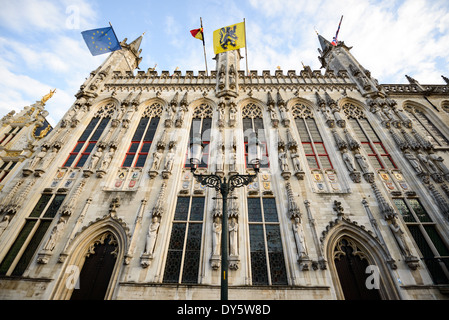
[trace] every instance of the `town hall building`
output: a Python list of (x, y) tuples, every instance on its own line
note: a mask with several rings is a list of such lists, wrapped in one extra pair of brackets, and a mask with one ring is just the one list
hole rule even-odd
[[(318, 34), (320, 71), (304, 65), (301, 70), (245, 71), (241, 66), (242, 53), (238, 49), (216, 54), (216, 68), (210, 72), (135, 71), (141, 62), (140, 37), (130, 43), (123, 39), (121, 50), (111, 53), (80, 87), (73, 104), (53, 129), (46, 121), (45, 98), (20, 112), (7, 114), (0, 122), (0, 299), (61, 300), (89, 299), (126, 300), (220, 299), (222, 268), (226, 262), (229, 299), (329, 300), (362, 299), (402, 300), (449, 299), (449, 79), (443, 77), (444, 84), (421, 84), (407, 74), (408, 84), (381, 84), (357, 61), (344, 41), (334, 45)], [(218, 189), (200, 181), (199, 175), (231, 180), (234, 175), (251, 176), (249, 180), (234, 186), (225, 199)], [(253, 141), (257, 141), (257, 162), (252, 161)], [(199, 162), (192, 162), (194, 152), (199, 152)], [(225, 232), (227, 244), (221, 244)]]

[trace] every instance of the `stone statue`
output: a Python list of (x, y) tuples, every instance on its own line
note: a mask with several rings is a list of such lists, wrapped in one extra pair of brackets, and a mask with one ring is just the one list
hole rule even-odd
[(44, 146), (42, 146), (41, 151), (35, 156), (31, 162), (29, 167), (30, 169), (34, 169), (36, 166), (38, 162), (39, 162), (46, 156), (47, 152), (47, 148)]
[(10, 217), (7, 215), (5, 215), (0, 223), (0, 236), (1, 236), (9, 224), (10, 220)]
[(102, 161), (100, 166), (100, 170), (106, 170), (109, 166), (109, 165), (112, 160), (113, 154), (114, 154), (114, 150), (112, 149), (110, 149), (108, 153), (106, 153)]
[(395, 237), (400, 248), (402, 252), (406, 257), (411, 256), (410, 250), (409, 249), (405, 241), (404, 234), (404, 233), (400, 227), (397, 223), (396, 219), (391, 219), (390, 222), (389, 226), (392, 232)]
[(222, 225), (220, 217), (216, 216), (214, 219), (213, 226), (213, 252), (212, 254), (216, 256), (219, 255), (220, 255), (221, 249), (221, 241)]
[(422, 173), (423, 171), (422, 167), (421, 166), (418, 159), (412, 154), (409, 152), (405, 152), (404, 156), (407, 158), (410, 163), (417, 173)]
[(145, 248), (144, 254), (151, 254), (153, 253), (157, 237), (158, 230), (160, 225), (159, 218), (158, 216), (153, 216), (152, 221), (152, 222), (149, 227), (147, 234)]
[(346, 149), (343, 149), (342, 152), (342, 157), (348, 170), (348, 171), (353, 172), (355, 171), (355, 168), (354, 163), (352, 158), (349, 154)]
[(229, 224), (229, 237), (230, 251), (230, 255), (234, 255), (234, 256), (238, 255), (238, 223), (236, 218), (232, 217)]
[(170, 149), (167, 155), (164, 167), (165, 172), (166, 171), (171, 172), (172, 168), (173, 168), (173, 164), (175, 155), (175, 148), (171, 148), (173, 149)]
[(294, 222), (292, 226), (298, 253), (299, 258), (302, 258), (307, 257), (307, 254), (305, 246), (303, 233), (300, 220), (298, 217), (295, 217)]
[(93, 154), (89, 164), (88, 169), (93, 170), (91, 169), (95, 169), (99, 161), (103, 154), (103, 149), (100, 147), (98, 147), (97, 151)]
[(295, 172), (297, 172), (301, 171), (301, 165), (299, 157), (299, 154), (295, 153), (294, 152), (291, 156), (292, 159)]
[(280, 165), (282, 172), (287, 171), (289, 170), (287, 160), (287, 154), (286, 152), (282, 152), (280, 153), (279, 154)]
[(154, 152), (153, 155), (153, 162), (150, 170), (158, 170), (160, 165), (161, 157), (160, 153), (158, 152)]
[(43, 249), (46, 251), (53, 251), (65, 227), (66, 223), (65, 219), (61, 216), (57, 224), (53, 229), (49, 238)]

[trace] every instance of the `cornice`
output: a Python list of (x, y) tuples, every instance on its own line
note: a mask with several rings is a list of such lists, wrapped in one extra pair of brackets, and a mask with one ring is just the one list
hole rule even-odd
[(417, 85), (409, 84), (382, 84), (381, 86), (387, 94), (391, 95), (398, 94), (405, 95), (403, 94), (410, 95), (418, 95), (422, 96), (423, 95), (427, 96), (432, 95), (449, 95), (449, 85), (421, 85), (425, 90), (421, 90)]

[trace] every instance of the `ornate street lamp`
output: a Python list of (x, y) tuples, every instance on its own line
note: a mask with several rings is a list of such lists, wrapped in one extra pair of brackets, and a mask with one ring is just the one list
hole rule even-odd
[(261, 146), (255, 132), (250, 133), (248, 145), (248, 164), (253, 166), (255, 174), (251, 175), (245, 175), (235, 174), (230, 176), (228, 180), (224, 176), (223, 180), (216, 174), (205, 175), (201, 174), (195, 174), (195, 172), (201, 162), (202, 152), (202, 148), (201, 137), (198, 135), (193, 136), (190, 151), (191, 159), (190, 157), (191, 171), (196, 180), (202, 185), (213, 188), (218, 191), (219, 191), (222, 196), (222, 217), (223, 215), (222, 224), (221, 251), (222, 260), (221, 267), (221, 300), (228, 300), (228, 223), (227, 204), (228, 194), (236, 188), (246, 186), (253, 182), (259, 172), (261, 153)]

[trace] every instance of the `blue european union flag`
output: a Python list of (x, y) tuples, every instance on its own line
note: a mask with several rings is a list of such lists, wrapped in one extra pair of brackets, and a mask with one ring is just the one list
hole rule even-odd
[(94, 56), (122, 49), (113, 29), (111, 25), (110, 27), (88, 30), (81, 32), (82, 35), (92, 55)]

